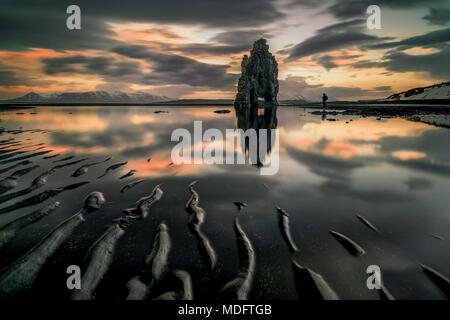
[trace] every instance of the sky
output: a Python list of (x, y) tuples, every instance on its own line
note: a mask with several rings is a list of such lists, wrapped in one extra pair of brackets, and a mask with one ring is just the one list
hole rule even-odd
[[(45, 94), (60, 92), (81, 92), (98, 90), (132, 92), (140, 91), (176, 99), (234, 99), (243, 55), (248, 54), (254, 41), (262, 37), (267, 39), (270, 49), (278, 63), (280, 88), (278, 100), (302, 98), (316, 102), (324, 92), (333, 100), (352, 100), (382, 98), (393, 93), (450, 80), (450, 2), (446, 0), (396, 0), (382, 1), (356, 0), (244, 0), (157, 0), (100, 1), (30, 0), (0, 0), (0, 100), (18, 97), (30, 92)], [(69, 30), (66, 25), (66, 8), (74, 3), (81, 8), (81, 30)], [(366, 8), (374, 3), (381, 8), (381, 29), (368, 30)]]

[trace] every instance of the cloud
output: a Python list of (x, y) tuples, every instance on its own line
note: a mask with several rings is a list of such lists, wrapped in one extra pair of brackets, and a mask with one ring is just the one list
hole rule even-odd
[(229, 89), (233, 87), (237, 76), (226, 73), (227, 66), (202, 63), (192, 59), (178, 55), (157, 53), (150, 50), (146, 46), (132, 45), (123, 45), (113, 48), (111, 51), (129, 58), (137, 59), (152, 64), (149, 71), (136, 61), (117, 61), (111, 57), (90, 57), (78, 55), (74, 56), (42, 59), (45, 73), (51, 75), (62, 73), (81, 74), (95, 74), (110, 82), (124, 82), (149, 85), (187, 85), (197, 87), (202, 87), (224, 89)]
[(261, 26), (284, 17), (283, 13), (278, 10), (274, 2), (270, 0), (230, 0), (225, 3), (220, 1), (198, 0), (170, 0), (164, 1), (130, 0), (125, 3), (118, 1), (112, 1), (106, 5), (99, 1), (79, 0), (75, 3), (81, 8), (81, 30), (67, 30), (65, 21), (68, 16), (65, 11), (69, 3), (65, 4), (55, 0), (40, 1), (26, 0), (18, 2), (14, 0), (3, 0), (2, 5), (2, 10), (0, 14), (0, 30), (2, 30), (2, 40), (0, 44), (0, 48), (8, 50), (24, 50), (37, 47), (64, 50), (100, 49), (113, 46), (116, 41), (112, 39), (113, 33), (110, 29), (108, 23), (136, 22), (204, 26), (212, 28), (227, 27), (232, 26), (236, 28)]
[(72, 50), (97, 49), (106, 48), (113, 45), (116, 42), (110, 37), (114, 36), (114, 32), (110, 31), (106, 23), (89, 15), (84, 16), (82, 10), (82, 30), (69, 30), (66, 26), (66, 18), (65, 7), (60, 4), (55, 2), (53, 6), (49, 6), (49, 2), (22, 1), (20, 4), (15, 1), (2, 1), (2, 10), (0, 13), (0, 28), (2, 35), (2, 40), (0, 43), (0, 48), (6, 50), (15, 50), (22, 51), (31, 48), (46, 48), (58, 50)]
[[(327, 7), (324, 12), (329, 13), (340, 19), (346, 19), (350, 18), (363, 16), (367, 16), (366, 10), (369, 5), (375, 4), (379, 6), (383, 11), (383, 8), (396, 9), (405, 9), (423, 7), (428, 8), (431, 1), (427, 0), (380, 0), (375, 3), (371, 0), (336, 0), (333, 4)], [(444, 4), (446, 0), (434, 0), (433, 2), (436, 4)]]
[(90, 57), (78, 55), (68, 57), (48, 58), (42, 59), (44, 66), (44, 73), (51, 75), (62, 73), (96, 74), (106, 77), (122, 77), (128, 75), (137, 75), (141, 74), (139, 64), (132, 61), (116, 61), (112, 58), (108, 57)]
[(420, 55), (412, 55), (399, 51), (393, 51), (388, 53), (382, 57), (381, 61), (362, 61), (352, 64), (351, 67), (360, 69), (373, 68), (384, 68), (390, 71), (399, 72), (422, 72), (427, 73), (432, 77), (438, 79), (448, 79), (450, 76), (450, 67), (448, 63), (450, 59), (450, 47), (447, 48), (435, 53)]
[(372, 90), (379, 91), (391, 91), (392, 89), (392, 87), (390, 86), (380, 86), (376, 87)]
[(206, 44), (188, 44), (176, 48), (184, 53), (191, 54), (201, 54), (205, 53), (215, 55), (223, 55), (237, 53), (250, 50), (252, 48), (252, 44), (257, 40), (262, 38), (271, 39), (271, 34), (259, 29), (244, 29), (242, 30), (235, 30), (223, 32), (216, 35), (209, 39), (208, 42), (217, 43), (215, 44), (208, 43)]
[(287, 152), (290, 157), (296, 161), (308, 167), (310, 171), (316, 174), (332, 180), (347, 181), (352, 171), (356, 169), (364, 167), (366, 164), (361, 159), (344, 159), (307, 151), (296, 149), (291, 147), (287, 147)]
[(337, 60), (355, 59), (356, 58), (361, 57), (361, 55), (349, 55), (343, 54), (345, 55), (337, 56), (332, 56), (328, 55), (316, 56), (312, 59), (316, 62), (327, 70), (328, 70), (339, 67), (340, 66), (337, 62)]
[(280, 86), (279, 100), (298, 99), (305, 99), (311, 101), (320, 101), (322, 94), (326, 93), (330, 100), (348, 99), (353, 97), (376, 96), (383, 97), (387, 94), (383, 91), (377, 90), (365, 90), (358, 87), (327, 86), (321, 85), (323, 84), (311, 85), (306, 82), (305, 78), (301, 77), (288, 77), (284, 80), (279, 80)]
[(450, 38), (450, 28), (433, 31), (425, 34), (408, 38), (398, 41), (381, 43), (367, 46), (366, 49), (385, 49), (394, 48), (398, 47), (404, 49), (417, 46), (424, 47), (435, 47), (439, 48), (447, 45)]
[(229, 74), (225, 71), (229, 66), (221, 65), (216, 65), (199, 62), (193, 59), (178, 55), (172, 54), (164, 54), (152, 51), (145, 46), (133, 45), (124, 45), (113, 48), (111, 51), (133, 59), (141, 59), (151, 63), (151, 71), (142, 76), (142, 83), (155, 85), (162, 84), (187, 84), (193, 86), (207, 86), (213, 88), (227, 89), (233, 86), (238, 76)]
[(9, 88), (7, 87), (24, 86), (29, 86), (34, 85), (43, 87), (48, 86), (52, 82), (47, 80), (43, 80), (35, 75), (29, 74), (28, 73), (24, 74), (15, 70), (12, 71), (8, 66), (4, 64), (0, 60), (0, 87), (4, 87)]
[(365, 20), (361, 19), (355, 19), (350, 21), (341, 22), (328, 26), (317, 31), (315, 35), (301, 42), (292, 48), (279, 51), (279, 53), (289, 53), (289, 55), (285, 61), (289, 62), (312, 55), (320, 53), (328, 52), (357, 45), (361, 45), (391, 39), (386, 37), (383, 38), (361, 32), (361, 30), (365, 30)]
[(23, 79), (19, 78), (14, 72), (5, 70), (4, 71), (0, 70), (0, 86), (12, 86), (19, 85), (23, 84)]
[(293, 160), (306, 167), (313, 173), (326, 179), (319, 186), (319, 190), (328, 196), (333, 197), (350, 197), (353, 199), (359, 199), (368, 202), (395, 202), (406, 201), (410, 199), (409, 195), (400, 193), (394, 190), (378, 189), (363, 189), (353, 186), (352, 179), (353, 172), (358, 169), (361, 169), (373, 163), (370, 159), (356, 158), (344, 159), (313, 152), (310, 152), (288, 147), (286, 152)]
[(425, 55), (410, 55), (402, 52), (387, 54), (384, 59), (387, 60), (384, 64), (386, 68), (391, 71), (402, 72), (410, 72), (412, 71), (429, 73), (433, 77), (439, 79), (448, 79), (450, 76), (450, 66), (447, 61), (450, 61), (450, 48), (447, 48), (437, 53)]
[(325, 69), (330, 70), (330, 69), (338, 67), (338, 65), (333, 61), (334, 59), (334, 57), (328, 55), (324, 55), (314, 60), (318, 63), (318, 64), (324, 67)]
[(429, 11), (428, 15), (424, 16), (423, 19), (427, 21), (429, 25), (437, 25), (441, 26), (446, 25), (450, 23), (450, 9), (440, 8), (430, 8)]

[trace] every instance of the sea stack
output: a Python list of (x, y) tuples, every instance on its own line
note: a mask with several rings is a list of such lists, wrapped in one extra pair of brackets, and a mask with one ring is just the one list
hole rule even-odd
[[(250, 57), (244, 55), (241, 65), (241, 76), (238, 83), (238, 90), (235, 101), (235, 108), (274, 107), (278, 106), (277, 97), (279, 87), (278, 78), (278, 65), (274, 57), (269, 51), (269, 47), (264, 39), (262, 38), (254, 42), (253, 48), (250, 52)], [(258, 98), (264, 99), (264, 101), (258, 105)]]

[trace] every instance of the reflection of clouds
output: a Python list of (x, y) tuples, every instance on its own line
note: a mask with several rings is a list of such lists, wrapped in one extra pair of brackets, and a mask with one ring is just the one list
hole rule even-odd
[(347, 141), (330, 141), (327, 145), (323, 152), (324, 154), (332, 156), (337, 156), (343, 158), (348, 158), (353, 157), (364, 154), (373, 154), (374, 150), (367, 145), (361, 146), (356, 146)]
[(442, 146), (450, 146), (450, 135), (448, 129), (438, 128), (429, 126), (429, 129), (418, 136), (394, 137), (386, 137), (379, 141), (381, 147), (381, 151), (386, 152), (394, 152), (400, 150), (411, 150), (421, 152), (427, 154), (430, 158), (443, 161), (444, 162), (450, 162), (450, 149)]
[(288, 155), (301, 164), (307, 166), (314, 174), (335, 180), (348, 180), (352, 170), (363, 167), (365, 166), (365, 162), (359, 159), (342, 159), (338, 157), (334, 157), (327, 155), (300, 150), (288, 146), (287, 151)]
[(134, 114), (129, 117), (131, 123), (138, 125), (144, 123), (153, 123), (159, 121), (154, 115), (138, 115)]
[[(430, 130), (423, 132), (420, 136), (406, 137), (385, 137), (379, 141), (380, 151), (384, 154), (393, 154), (393, 157), (387, 156), (387, 161), (395, 165), (440, 175), (450, 176), (450, 149), (442, 146), (450, 146), (450, 135), (448, 129), (439, 129), (430, 126)], [(395, 157), (395, 154), (404, 150), (409, 150), (405, 157)]]
[(411, 190), (423, 190), (431, 188), (433, 184), (432, 183), (431, 181), (425, 178), (417, 177), (412, 177), (403, 182), (405, 183), (403, 184), (407, 185), (408, 189)]
[(359, 188), (355, 187), (351, 184), (343, 182), (337, 181), (327, 181), (318, 188), (327, 196), (345, 196), (349, 197), (353, 199), (357, 199), (372, 203), (377, 203), (400, 202), (407, 201), (411, 199), (411, 197), (408, 193), (404, 193), (390, 188), (378, 188), (370, 187), (366, 189)]
[(42, 149), (42, 151), (49, 150), (53, 151), (52, 154), (60, 153), (59, 154), (69, 153), (88, 154), (103, 153), (106, 151), (104, 147), (98, 146), (90, 147), (88, 148), (72, 146), (62, 145), (46, 145), (44, 149)]
[(369, 202), (377, 203), (407, 201), (410, 196), (394, 189), (382, 187), (374, 187), (372, 181), (366, 181), (367, 188), (355, 187), (352, 175), (354, 170), (364, 168), (369, 164), (374, 164), (372, 160), (360, 158), (343, 158), (305, 151), (292, 148), (286, 150), (291, 157), (302, 165), (306, 166), (310, 171), (319, 176), (326, 178), (318, 187), (318, 190), (324, 195), (328, 197), (344, 196)]
[[(184, 244), (174, 248), (178, 261), (198, 260), (196, 244), (185, 231), (186, 220), (183, 214), (166, 215), (170, 212), (182, 212), (189, 195), (187, 187), (192, 180), (198, 180), (196, 188), (200, 195), (202, 206), (209, 215), (205, 230), (217, 250), (229, 264), (228, 269), (234, 270), (237, 253), (232, 229), (234, 216), (238, 213), (232, 201), (243, 201), (249, 204), (242, 216), (242, 224), (255, 244), (255, 249), (261, 258), (260, 265), (286, 259), (286, 274), (289, 274), (291, 257), (280, 235), (274, 210), (274, 205), (280, 205), (291, 214), (291, 229), (293, 234), (301, 235), (306, 262), (323, 268), (321, 274), (334, 274), (329, 261), (342, 259), (340, 248), (326, 231), (329, 227), (339, 230), (353, 238), (392, 268), (399, 264), (408, 266), (420, 249), (429, 255), (419, 255), (425, 259), (442, 256), (429, 233), (445, 234), (448, 229), (448, 198), (450, 150), (445, 148), (449, 143), (449, 131), (402, 120), (391, 122), (392, 128), (373, 119), (355, 119), (349, 125), (341, 121), (314, 123), (319, 117), (297, 116), (307, 112), (292, 108), (278, 108), (277, 116), (279, 125), (284, 128), (280, 140), (280, 173), (273, 176), (261, 176), (257, 168), (247, 165), (171, 165), (170, 151), (177, 142), (170, 142), (171, 132), (178, 127), (193, 131), (193, 120), (204, 120), (202, 129), (217, 128), (224, 133), (226, 128), (235, 128), (236, 121), (232, 114), (220, 115), (213, 113), (216, 108), (167, 108), (169, 114), (152, 114), (162, 106), (135, 108), (113, 107), (93, 111), (86, 108), (76, 108), (76, 113), (93, 113), (108, 124), (104, 131), (68, 132), (64, 130), (55, 130), (48, 134), (22, 133), (33, 137), (33, 145), (48, 139), (46, 147), (65, 155), (81, 150), (87, 153), (97, 150), (98, 161), (112, 155), (113, 161), (93, 167), (85, 177), (94, 179), (92, 187), (106, 193), (113, 205), (106, 208), (105, 214), (97, 215), (84, 234), (93, 236), (92, 242), (103, 232), (102, 227), (131, 203), (148, 194), (156, 184), (162, 183), (165, 194), (154, 210), (154, 220), (147, 220), (150, 224), (135, 229), (125, 242), (124, 252), (134, 252), (137, 258), (144, 255), (145, 241), (148, 230), (153, 230), (155, 221), (167, 219), (174, 236), (174, 243)], [(375, 239), (354, 217), (354, 213), (362, 213), (384, 232), (385, 237)], [(64, 207), (70, 209), (85, 196), (86, 190), (75, 190), (61, 201)], [(426, 156), (419, 159), (401, 160), (391, 155), (402, 150), (421, 152)], [(67, 167), (48, 182), (58, 188), (63, 179), (69, 179), (75, 167)], [(95, 180), (109, 165), (128, 160), (127, 165), (113, 172), (105, 179)], [(139, 178), (147, 180), (123, 195), (117, 191), (126, 183)], [(130, 180), (119, 180), (118, 177), (133, 169), (138, 171)], [(53, 166), (52, 160), (41, 160), (37, 164)], [(366, 129), (368, 134), (362, 139), (357, 132)], [(57, 114), (59, 109), (47, 109), (43, 112)], [(84, 238), (77, 246), (89, 246)], [(199, 150), (200, 144), (192, 144), (191, 148)], [(35, 128), (35, 123), (23, 124)], [(322, 124), (332, 131), (322, 129)]]
[(317, 142), (323, 139), (334, 142), (339, 141), (351, 142), (353, 140), (358, 141), (358, 144), (354, 143), (352, 147), (355, 154), (367, 154), (367, 152), (374, 153), (374, 150), (370, 150), (370, 143), (371, 144), (385, 137), (390, 137), (394, 136), (401, 137), (420, 136), (424, 131), (434, 129), (423, 123), (418, 125), (409, 121), (402, 119), (388, 119), (383, 122), (377, 121), (373, 118), (362, 118), (354, 121), (350, 124), (346, 124), (344, 121), (312, 123), (312, 122), (305, 123), (300, 129), (289, 127), (280, 126), (280, 138), (283, 142), (282, 145), (299, 146), (306, 150)]
[(13, 121), (23, 123), (31, 123), (36, 127), (43, 129), (54, 130), (58, 130), (70, 132), (84, 132), (101, 131), (106, 130), (108, 126), (108, 122), (101, 119), (97, 114), (93, 113), (63, 114), (65, 113), (54, 112), (56, 113), (38, 113), (33, 115), (29, 114), (18, 115), (10, 113), (4, 115), (1, 119), (8, 121)]
[[(319, 184), (319, 191), (328, 196), (345, 196), (369, 202), (380, 201), (379, 203), (405, 201), (410, 198), (401, 187), (393, 185), (389, 188), (377, 187), (372, 177), (379, 170), (374, 166), (379, 166), (384, 163), (403, 167), (411, 171), (422, 171), (450, 177), (450, 151), (441, 147), (450, 144), (450, 136), (447, 130), (422, 124), (418, 125), (403, 119), (389, 119), (384, 122), (377, 121), (373, 118), (366, 118), (353, 121), (349, 126), (342, 121), (330, 123), (305, 123), (301, 128), (283, 127), (282, 132), (282, 138), (288, 155), (311, 172), (326, 179)], [(430, 181), (417, 179), (404, 182), (410, 190), (426, 189), (431, 186)], [(355, 175), (355, 171), (364, 172), (366, 178), (361, 179), (360, 175)]]
[(393, 156), (403, 161), (419, 159), (427, 157), (426, 156), (426, 154), (422, 152), (416, 151), (403, 150), (399, 150), (392, 153)]
[[(184, 114), (190, 116), (194, 119), (202, 119), (204, 120), (209, 119), (226, 118), (230, 118), (234, 119), (234, 117), (233, 112), (232, 112), (225, 114), (220, 114), (214, 113), (212, 109), (210, 108), (206, 108), (202, 107), (204, 108), (191, 108), (184, 110), (183, 111)], [(217, 110), (229, 110), (231, 111), (233, 109), (226, 107), (217, 107)]]
[(422, 159), (404, 160), (400, 160), (393, 158), (388, 161), (395, 165), (408, 168), (413, 170), (417, 170), (430, 173), (436, 174), (440, 176), (445, 176), (450, 177), (450, 167), (448, 163), (443, 163), (434, 161), (427, 158)]
[[(297, 158), (300, 154), (303, 161), (307, 161), (310, 157), (329, 156), (330, 162), (325, 166), (329, 165), (332, 173), (335, 169), (332, 164), (336, 162), (337, 158), (347, 159), (354, 158), (360, 158), (364, 161), (368, 160), (385, 162), (406, 167), (412, 169), (448, 175), (450, 171), (450, 151), (441, 147), (445, 145), (450, 145), (450, 138), (446, 129), (440, 129), (426, 124), (413, 122), (403, 119), (388, 119), (383, 122), (377, 121), (373, 118), (364, 118), (354, 121), (350, 124), (346, 124), (342, 121), (330, 123), (305, 123), (302, 127), (297, 129), (293, 128), (281, 127), (281, 133), (282, 147), (286, 148), (291, 156), (293, 149), (306, 151), (310, 153), (297, 153)], [(327, 172), (326, 168), (322, 167), (313, 169), (322, 173)]]

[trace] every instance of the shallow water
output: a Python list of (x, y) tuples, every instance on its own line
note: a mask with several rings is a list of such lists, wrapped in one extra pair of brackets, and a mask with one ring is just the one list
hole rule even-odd
[[(203, 128), (231, 129), (252, 127), (248, 120), (230, 107), (41, 107), (19, 114), (15, 111), (2, 111), (0, 125), (7, 130), (0, 135), (0, 140), (14, 138), (21, 142), (1, 150), (21, 148), (27, 152), (0, 160), (0, 170), (16, 163), (7, 161), (33, 153), (51, 151), (28, 159), (32, 163), (1, 173), (0, 181), (15, 171), (36, 165), (41, 166), (17, 178), (17, 186), (1, 196), (28, 188), (35, 177), (55, 166), (87, 158), (81, 162), (59, 168), (50, 174), (45, 185), (27, 194), (1, 203), (0, 210), (44, 191), (85, 181), (90, 183), (74, 189), (61, 192), (44, 202), (0, 214), (0, 226), (56, 200), (62, 203), (54, 212), (21, 230), (13, 240), (1, 248), (0, 267), (4, 267), (26, 252), (59, 223), (80, 209), (86, 196), (93, 191), (103, 191), (107, 202), (101, 209), (86, 216), (86, 220), (55, 253), (42, 270), (30, 293), (33, 298), (70, 299), (71, 292), (66, 288), (66, 268), (70, 265), (82, 265), (87, 249), (101, 236), (113, 219), (124, 216), (122, 210), (133, 206), (138, 199), (149, 194), (160, 183), (165, 195), (150, 208), (149, 218), (135, 222), (118, 242), (112, 266), (97, 288), (96, 299), (122, 299), (127, 296), (125, 283), (143, 270), (145, 257), (150, 253), (157, 226), (165, 219), (171, 239), (169, 268), (187, 270), (193, 279), (194, 298), (220, 299), (219, 290), (236, 275), (240, 267), (234, 221), (236, 214), (255, 251), (255, 272), (249, 299), (297, 299), (291, 259), (321, 274), (341, 299), (380, 299), (380, 291), (367, 289), (368, 265), (379, 265), (383, 283), (396, 299), (441, 299), (447, 297), (422, 270), (420, 264), (428, 265), (446, 276), (450, 276), (449, 240), (450, 234), (450, 133), (448, 129), (399, 118), (380, 119), (337, 115), (332, 122), (310, 113), (314, 109), (281, 107), (273, 114), (258, 117), (258, 127), (279, 128), (280, 164), (278, 174), (263, 176), (258, 166), (248, 165), (171, 165), (171, 151), (177, 142), (170, 142), (171, 132), (180, 127), (193, 132), (193, 120), (203, 120)], [(200, 199), (199, 205), (206, 213), (202, 230), (217, 254), (217, 266), (213, 272), (200, 255), (197, 238), (189, 229), (185, 206), (190, 196), (189, 185), (193, 180)], [(291, 236), (298, 250), (292, 253), (279, 226), (277, 205), (288, 213)], [(365, 250), (365, 256), (353, 256), (328, 230), (337, 231), (349, 237)], [(72, 173), (83, 165), (97, 162), (83, 175), (73, 178)], [(357, 213), (369, 220), (380, 232), (375, 232), (357, 218)], [(119, 192), (125, 184), (140, 179), (146, 180), (123, 192)], [(99, 179), (109, 166), (127, 162)], [(247, 206), (238, 211), (235, 201), (243, 201)], [(231, 113), (217, 114), (216, 109), (229, 109)], [(132, 176), (119, 179), (131, 170), (137, 170)], [(153, 113), (163, 109), (170, 113)]]

